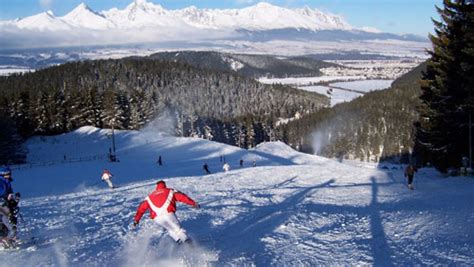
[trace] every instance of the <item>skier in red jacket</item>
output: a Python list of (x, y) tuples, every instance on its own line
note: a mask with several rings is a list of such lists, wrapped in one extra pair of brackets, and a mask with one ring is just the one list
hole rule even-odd
[(200, 208), (199, 204), (186, 195), (171, 188), (167, 188), (165, 181), (158, 181), (156, 188), (140, 205), (137, 210), (134, 220), (134, 226), (137, 226), (144, 213), (148, 210), (150, 210), (150, 218), (166, 229), (171, 237), (178, 243), (191, 242), (185, 231), (181, 226), (175, 214), (176, 208), (176, 201), (190, 205), (195, 208)]

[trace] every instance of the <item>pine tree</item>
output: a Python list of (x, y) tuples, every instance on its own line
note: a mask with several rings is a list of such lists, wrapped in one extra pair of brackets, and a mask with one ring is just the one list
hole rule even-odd
[[(14, 122), (8, 115), (8, 111), (4, 108), (0, 107), (0, 165), (11, 164), (16, 163), (20, 163), (24, 162), (25, 157), (26, 153), (22, 146), (23, 141)], [(6, 107), (6, 104), (2, 103), (2, 107)]]
[(421, 88), (422, 92), (421, 99), (423, 103), (420, 112), (420, 122), (417, 131), (417, 141), (419, 146), (427, 150), (435, 167), (444, 172), (450, 167), (460, 167), (461, 157), (469, 155), (469, 117), (473, 110), (474, 84), (472, 76), (474, 72), (473, 66), (474, 58), (474, 40), (473, 36), (474, 22), (474, 1), (462, 0), (445, 0), (443, 9), (436, 7), (441, 17), (440, 21), (433, 20), (435, 27), (435, 34), (430, 36), (433, 46), (433, 50), (429, 52), (431, 56), (428, 62), (427, 69), (422, 78)]

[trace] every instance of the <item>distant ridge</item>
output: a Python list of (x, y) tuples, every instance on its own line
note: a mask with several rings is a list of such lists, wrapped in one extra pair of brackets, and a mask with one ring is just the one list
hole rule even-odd
[(413, 35), (402, 35), (383, 33), (369, 26), (361, 28), (356, 28), (345, 21), (343, 17), (308, 7), (291, 9), (263, 2), (241, 9), (200, 9), (194, 6), (175, 10), (168, 10), (157, 4), (143, 0), (135, 0), (123, 9), (113, 8), (109, 10), (98, 12), (93, 10), (83, 2), (64, 16), (58, 16), (49, 11), (19, 19), (4, 21), (0, 21), (0, 42), (1, 48), (37, 47), (55, 47), (105, 45), (150, 44), (180, 41), (190, 42), (195, 40), (258, 41), (280, 40), (297, 41), (330, 41), (353, 40), (357, 42), (365, 40), (390, 40), (420, 42), (427, 42), (426, 38)]

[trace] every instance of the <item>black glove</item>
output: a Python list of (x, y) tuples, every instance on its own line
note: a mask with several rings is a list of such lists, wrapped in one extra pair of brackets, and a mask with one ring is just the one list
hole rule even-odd
[(193, 208), (198, 209), (200, 209), (200, 205), (197, 203), (196, 202), (193, 206)]
[(137, 227), (139, 223), (140, 222), (134, 221), (133, 223), (133, 227)]

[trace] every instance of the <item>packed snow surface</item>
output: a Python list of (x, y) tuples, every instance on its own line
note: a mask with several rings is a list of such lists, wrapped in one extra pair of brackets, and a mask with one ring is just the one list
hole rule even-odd
[[(280, 142), (260, 144), (256, 149), (246, 150), (201, 139), (172, 137), (149, 130), (145, 132), (115, 131), (115, 137), (119, 162), (109, 163), (104, 156), (111, 145), (110, 131), (84, 127), (74, 132), (58, 136), (31, 139), (28, 143), (30, 166), (14, 167), (14, 189), (23, 193), (21, 212), (25, 222), (19, 225), (19, 237), (26, 241), (35, 236), (35, 245), (24, 245), (24, 250), (0, 251), (1, 266), (159, 266), (255, 265), (259, 266), (344, 265), (474, 265), (474, 214), (473, 201), (474, 183), (471, 177), (443, 177), (432, 169), (420, 169), (415, 177), (415, 191), (408, 191), (399, 165), (387, 168), (342, 162), (297, 152)], [(194, 241), (194, 247), (175, 245), (165, 232), (146, 215), (137, 228), (130, 228), (137, 206), (153, 190), (158, 179), (164, 179), (169, 186), (187, 194), (201, 204), (201, 209), (193, 209), (185, 205), (179, 205), (177, 215)], [(100, 173), (106, 167), (115, 175), (113, 182), (120, 187), (113, 190), (107, 188), (100, 180)], [(221, 155), (231, 166), (231, 172), (222, 173)], [(207, 162), (213, 174), (203, 176), (202, 165)], [(156, 164), (158, 155), (162, 155), (163, 167)], [(244, 168), (239, 168), (239, 159), (244, 159)]]

